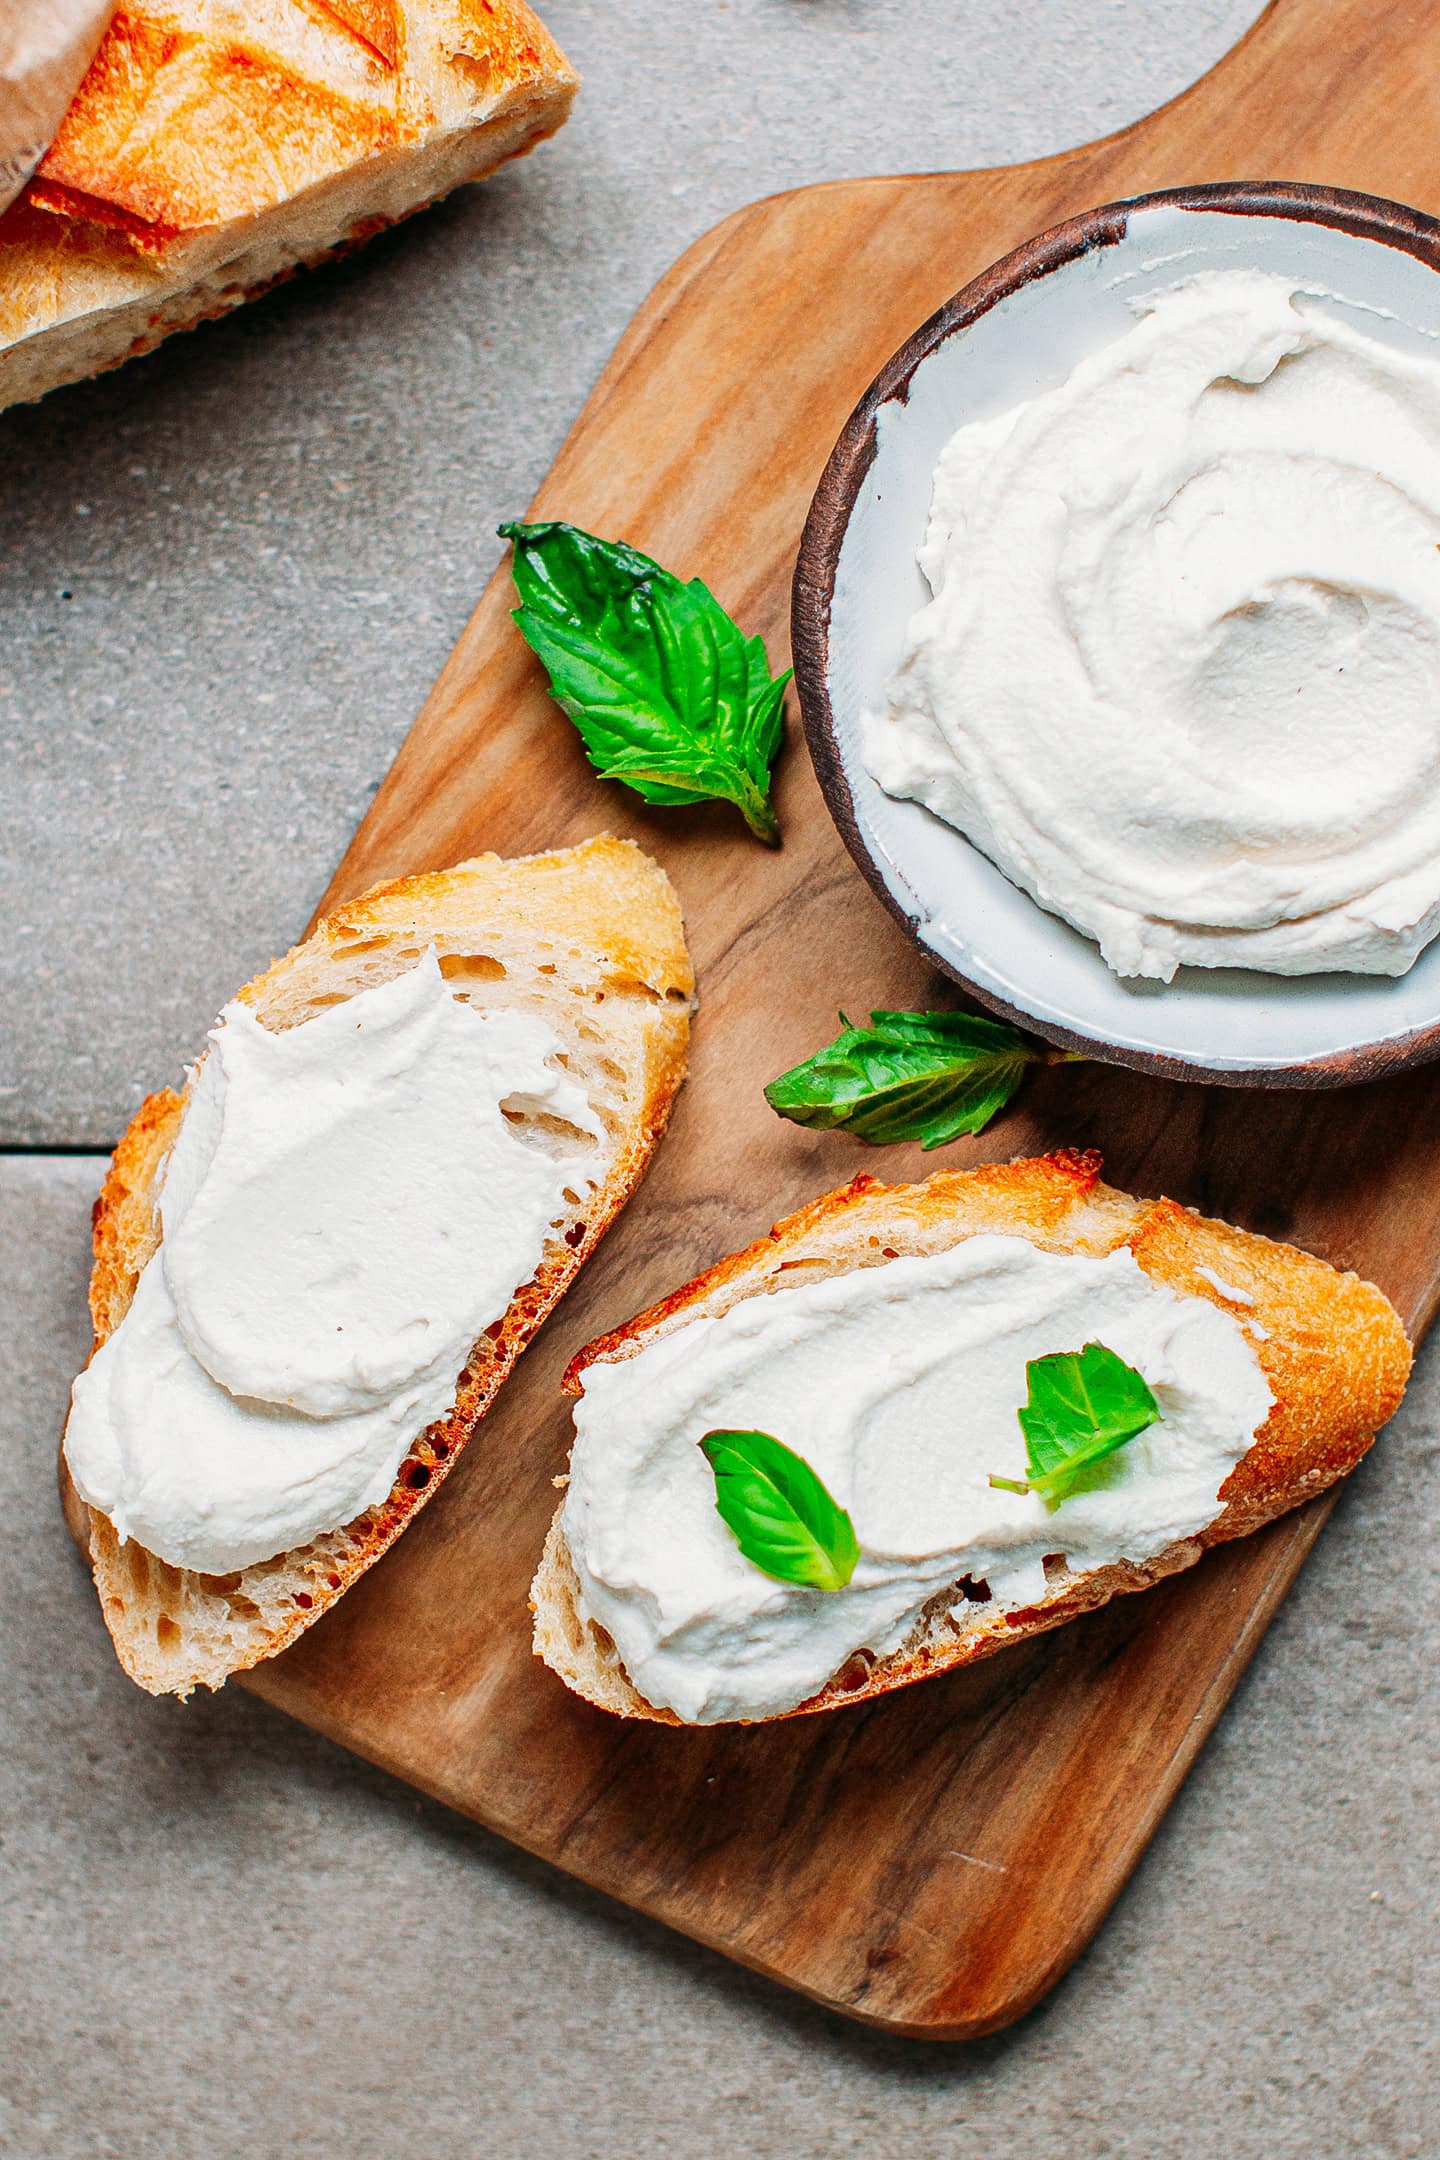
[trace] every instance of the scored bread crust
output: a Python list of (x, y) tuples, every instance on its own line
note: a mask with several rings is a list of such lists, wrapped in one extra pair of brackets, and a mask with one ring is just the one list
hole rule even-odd
[[(473, 1347), (450, 1414), (416, 1437), (383, 1504), (301, 1547), (222, 1576), (175, 1567), (117, 1533), (107, 1517), (79, 1500), (61, 1463), (67, 1517), (83, 1525), (101, 1605), (123, 1667), (148, 1691), (185, 1695), (274, 1654), (314, 1621), (386, 1549), (442, 1481), (518, 1355), (574, 1278), (643, 1175), (683, 1077), (694, 984), (678, 902), (665, 874), (635, 844), (602, 837), (563, 852), (510, 860), (489, 856), (375, 888), (322, 920), (306, 940), (237, 994), (267, 1026), (283, 1029), (410, 968), (433, 946), (453, 987), (487, 1011), (517, 1007), (547, 1020), (561, 1041), (567, 1071), (581, 1084), (610, 1138), (610, 1160), (598, 1189), (569, 1203), (535, 1276)], [(166, 1089), (146, 1100), (116, 1150), (95, 1210), (91, 1304), (97, 1349), (119, 1325), (162, 1234), (158, 1206), (164, 1163), (183, 1117), (185, 1096)], [(533, 1120), (537, 1144), (543, 1144), (545, 1120)]]
[(296, 270), (354, 246), (464, 182), (482, 177), (555, 132), (567, 117), (580, 79), (523, 0), (123, 0), (53, 143), (25, 192), (0, 218), (0, 408), (147, 352), (169, 334), (224, 312)]
[[(1102, 1256), (1125, 1246), (1148, 1275), (1180, 1294), (1203, 1297), (1252, 1329), (1250, 1340), (1275, 1400), (1268, 1418), (1219, 1492), (1224, 1507), (1210, 1526), (1146, 1559), (1077, 1572), (1047, 1560), (1047, 1594), (1038, 1602), (1004, 1606), (957, 1583), (929, 1602), (904, 1645), (881, 1660), (860, 1651), (818, 1694), (785, 1716), (830, 1711), (970, 1662), (1193, 1564), (1210, 1545), (1247, 1534), (1326, 1488), (1353, 1467), (1402, 1398), (1412, 1354), (1398, 1315), (1379, 1289), (1300, 1250), (1198, 1215), (1175, 1202), (1138, 1200), (1100, 1183), (1100, 1155), (1063, 1150), (1050, 1156), (933, 1175), (921, 1184), (893, 1188), (866, 1174), (822, 1197), (624, 1326), (583, 1348), (564, 1375), (567, 1392), (579, 1395), (588, 1366), (632, 1357), (643, 1345), (702, 1316), (716, 1317), (744, 1298), (774, 1293), (798, 1275), (838, 1275), (898, 1257), (934, 1253), (983, 1232), (1022, 1236), (1044, 1251)], [(618, 1715), (681, 1724), (675, 1712), (648, 1704), (631, 1682), (608, 1633), (581, 1610), (579, 1584), (563, 1531), (561, 1501), (531, 1590), (535, 1651), (577, 1694)], [(1253, 1299), (1250, 1304), (1227, 1298), (1209, 1276)]]

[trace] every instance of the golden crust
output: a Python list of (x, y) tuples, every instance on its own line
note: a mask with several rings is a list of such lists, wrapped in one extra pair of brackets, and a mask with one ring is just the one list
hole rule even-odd
[(369, 48), (387, 68), (394, 69), (398, 64), (402, 33), (402, 25), (397, 0), (315, 0), (317, 5)]
[(119, 222), (142, 244), (158, 245), (182, 232), (242, 219), (398, 142), (394, 104), (355, 97), (303, 76), (261, 47), (181, 32), (162, 21), (120, 13), (113, 24), (30, 189), (31, 202), (53, 212)]
[(442, 48), (446, 89), (490, 102), (549, 75), (574, 80), (568, 64), (524, 0), (495, 0), (491, 8), (411, 0), (404, 13), (389, 0), (328, 0), (314, 8), (299, 0), (275, 0), (225, 16), (199, 0), (119, 8), (30, 190), (31, 202), (65, 215), (79, 197), (90, 216), (108, 206), (139, 239), (147, 225), (161, 239), (255, 215), (380, 149), (417, 145), (441, 120), (445, 98), (432, 74)]
[(92, 1211), (93, 1268), (88, 1299), (97, 1343), (112, 1334), (130, 1305), (139, 1276), (159, 1242), (160, 1228), (153, 1197), (159, 1171), (177, 1130), (183, 1105), (181, 1096), (167, 1088), (146, 1098), (114, 1152), (102, 1189)]
[[(776, 1225), (768, 1237), (710, 1269), (657, 1306), (581, 1351), (564, 1376), (566, 1388), (577, 1395), (587, 1366), (630, 1356), (643, 1342), (702, 1313), (715, 1316), (743, 1297), (768, 1294), (797, 1266), (838, 1274), (900, 1255), (936, 1251), (983, 1230), (1023, 1235), (1046, 1249), (1100, 1254), (1128, 1246), (1145, 1272), (1179, 1293), (1204, 1297), (1251, 1328), (1253, 1346), (1275, 1400), (1248, 1453), (1221, 1489), (1224, 1510), (1204, 1531), (1144, 1560), (1075, 1574), (1057, 1567), (1045, 1599), (1032, 1607), (1000, 1609), (987, 1602), (962, 1603), (958, 1585), (933, 1602), (903, 1648), (877, 1663), (864, 1653), (792, 1716), (839, 1708), (970, 1662), (1192, 1564), (1206, 1547), (1249, 1532), (1321, 1491), (1354, 1466), (1401, 1400), (1412, 1358), (1403, 1327), (1381, 1290), (1304, 1252), (1200, 1216), (1171, 1200), (1140, 1201), (1101, 1184), (1099, 1156), (1068, 1152), (963, 1172), (939, 1172), (914, 1187), (889, 1187), (866, 1175)], [(581, 1616), (576, 1578), (557, 1510), (531, 1593), (536, 1651), (574, 1691), (616, 1714), (679, 1723), (674, 1714), (648, 1704), (630, 1682), (607, 1634)]]
[[(1401, 1401), (1411, 1365), (1409, 1346), (1389, 1300), (1372, 1284), (1284, 1244), (1197, 1215), (1169, 1199), (1152, 1205), (1125, 1240), (1144, 1270), (1181, 1294), (1203, 1296), (1264, 1331), (1253, 1343), (1275, 1403), (1248, 1453), (1220, 1491), (1227, 1510), (1201, 1539), (1207, 1544), (1245, 1533), (1351, 1470)], [(1212, 1277), (1252, 1298), (1251, 1305), (1236, 1303), (1215, 1287)]]
[[(444, 1478), (514, 1362), (621, 1210), (646, 1168), (684, 1074), (693, 981), (678, 904), (666, 877), (635, 845), (602, 837), (561, 853), (514, 860), (492, 856), (373, 889), (320, 923), (308, 939), (239, 993), (269, 1026), (293, 1026), (326, 1002), (405, 969), (431, 944), (456, 985), (484, 984), (484, 1002), (545, 1010), (612, 1134), (612, 1160), (600, 1191), (572, 1209), (553, 1236), (534, 1280), (518, 1291), (502, 1321), (475, 1344), (451, 1413), (417, 1437), (384, 1504), (307, 1546), (224, 1577), (173, 1567), (134, 1542), (121, 1543), (107, 1517), (87, 1509), (91, 1561), (106, 1621), (126, 1672), (149, 1691), (186, 1694), (273, 1655), (315, 1620), (391, 1544)], [(167, 1090), (146, 1100), (118, 1147), (95, 1210), (91, 1300), (97, 1348), (123, 1320), (142, 1269), (159, 1244), (159, 1176), (183, 1115), (184, 1097)]]
[[(1105, 1203), (1123, 1199), (1098, 1184), (1102, 1159), (1095, 1151), (1059, 1150), (1045, 1157), (981, 1166), (966, 1172), (937, 1171), (921, 1185), (893, 1188), (866, 1172), (776, 1224), (764, 1238), (728, 1257), (624, 1325), (580, 1349), (561, 1382), (568, 1394), (579, 1395), (584, 1369), (596, 1361), (623, 1359), (670, 1323), (690, 1319), (701, 1305), (713, 1317), (742, 1297), (773, 1289), (787, 1270), (841, 1261), (847, 1267), (870, 1265), (908, 1253), (939, 1249), (979, 1230), (1024, 1235), (1043, 1248), (1110, 1251), (1130, 1213), (1115, 1214)], [(1091, 1222), (1084, 1213), (1098, 1194), (1103, 1196)]]
[[(57, 136), (25, 194), (0, 220), (0, 406), (112, 364), (373, 232), (532, 147), (564, 123), (579, 79), (524, 0), (138, 0), (119, 8)], [(37, 340), (22, 356), (7, 349)]]

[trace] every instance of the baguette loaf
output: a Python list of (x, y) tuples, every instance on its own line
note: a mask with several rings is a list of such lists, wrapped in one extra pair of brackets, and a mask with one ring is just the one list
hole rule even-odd
[(150, 349), (168, 334), (225, 312), (294, 270), (354, 245), (454, 188), (529, 150), (566, 120), (579, 78), (523, 0), (136, 0), (120, 7), (58, 135), (27, 189), (0, 221), (0, 407), (33, 398)]
[[(442, 1481), (518, 1355), (618, 1214), (645, 1170), (683, 1076), (693, 980), (675, 895), (663, 873), (633, 844), (602, 837), (562, 853), (510, 861), (491, 856), (377, 888), (325, 919), (302, 944), (238, 994), (267, 1026), (282, 1030), (412, 967), (433, 946), (445, 976), (483, 1011), (520, 1008), (545, 1020), (563, 1044), (565, 1062), (611, 1139), (599, 1189), (571, 1207), (549, 1239), (536, 1277), (515, 1294), (506, 1316), (476, 1342), (450, 1415), (417, 1436), (385, 1501), (344, 1526), (273, 1558), (220, 1577), (169, 1565), (133, 1541), (122, 1542), (108, 1518), (66, 1491), (66, 1513), (88, 1547), (101, 1604), (123, 1667), (143, 1688), (183, 1695), (271, 1656), (315, 1620), (389, 1545)], [(166, 1157), (184, 1115), (185, 1098), (168, 1090), (148, 1098), (122, 1140), (95, 1208), (91, 1303), (97, 1348), (118, 1328), (161, 1235), (158, 1203)]]
[[(1302, 1251), (1200, 1216), (1169, 1200), (1136, 1200), (1099, 1182), (1100, 1157), (1069, 1152), (962, 1172), (938, 1172), (919, 1185), (892, 1188), (865, 1174), (777, 1225), (767, 1238), (722, 1261), (651, 1310), (580, 1351), (564, 1377), (567, 1391), (578, 1396), (586, 1369), (598, 1361), (621, 1361), (661, 1334), (783, 1287), (788, 1269), (835, 1276), (901, 1256), (935, 1253), (985, 1231), (1026, 1238), (1044, 1251), (1101, 1256), (1127, 1246), (1144, 1272), (1173, 1290), (1237, 1312), (1215, 1281), (1253, 1301), (1239, 1306), (1274, 1401), (1270, 1415), (1222, 1488), (1223, 1511), (1201, 1533), (1144, 1558), (1073, 1574), (1061, 1561), (1046, 1561), (1046, 1595), (1034, 1605), (968, 1600), (958, 1584), (931, 1600), (902, 1647), (878, 1661), (861, 1651), (793, 1716), (834, 1709), (965, 1664), (1192, 1564), (1206, 1547), (1250, 1532), (1326, 1488), (1353, 1467), (1401, 1399), (1412, 1359), (1404, 1329), (1382, 1291)], [(574, 1692), (617, 1715), (682, 1723), (673, 1711), (650, 1705), (634, 1687), (608, 1634), (581, 1610), (580, 1588), (564, 1534), (561, 1502), (531, 1592), (536, 1652)]]

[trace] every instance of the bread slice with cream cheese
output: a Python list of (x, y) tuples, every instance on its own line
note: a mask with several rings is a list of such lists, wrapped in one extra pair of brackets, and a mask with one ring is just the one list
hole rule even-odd
[[(836, 1709), (964, 1664), (1189, 1566), (1212, 1544), (1247, 1534), (1320, 1492), (1353, 1467), (1402, 1398), (1412, 1356), (1401, 1322), (1381, 1290), (1298, 1249), (1200, 1216), (1171, 1200), (1139, 1200), (1102, 1184), (1097, 1154), (1064, 1153), (959, 1172), (938, 1172), (919, 1185), (892, 1188), (865, 1174), (778, 1224), (767, 1237), (719, 1263), (655, 1307), (579, 1352), (565, 1376), (566, 1389), (578, 1397), (589, 1367), (628, 1359), (657, 1338), (794, 1283), (871, 1267), (904, 1256), (933, 1254), (986, 1232), (1024, 1238), (1044, 1252), (1104, 1256), (1126, 1247), (1145, 1274), (1177, 1293), (1208, 1300), (1244, 1323), (1274, 1402), (1270, 1413), (1220, 1491), (1221, 1511), (1200, 1533), (1133, 1560), (1073, 1573), (1058, 1555), (1045, 1563), (1045, 1593), (1037, 1602), (1009, 1604), (957, 1583), (929, 1602), (901, 1648), (878, 1660), (861, 1650), (793, 1715)], [(575, 1693), (617, 1715), (680, 1723), (674, 1711), (652, 1705), (636, 1689), (609, 1634), (584, 1611), (580, 1583), (566, 1540), (561, 1501), (532, 1588), (535, 1651)]]
[[(510, 860), (490, 856), (379, 887), (323, 919), (306, 940), (238, 994), (267, 1028), (283, 1030), (412, 968), (430, 948), (455, 991), (483, 1012), (517, 1009), (542, 1019), (560, 1041), (568, 1077), (578, 1083), (609, 1140), (599, 1186), (572, 1204), (548, 1237), (540, 1268), (472, 1349), (450, 1415), (417, 1434), (385, 1502), (300, 1548), (220, 1576), (174, 1566), (118, 1534), (107, 1516), (81, 1502), (61, 1464), (67, 1516), (90, 1558), (104, 1615), (125, 1671), (150, 1692), (186, 1694), (273, 1655), (318, 1618), (399, 1534), (443, 1480), (514, 1362), (619, 1212), (643, 1174), (684, 1074), (693, 983), (678, 904), (664, 873), (632, 843), (602, 837), (560, 853)], [(161, 1238), (159, 1203), (166, 1161), (185, 1114), (186, 1095), (166, 1090), (147, 1099), (117, 1149), (95, 1211), (91, 1304), (97, 1348), (117, 1330)]]

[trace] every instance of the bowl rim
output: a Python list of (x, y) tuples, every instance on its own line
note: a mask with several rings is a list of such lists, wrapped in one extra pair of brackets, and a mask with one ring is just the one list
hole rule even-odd
[(1324, 225), (1401, 250), (1440, 272), (1440, 219), (1390, 199), (1319, 183), (1251, 180), (1199, 184), (1145, 192), (1084, 210), (1024, 241), (970, 280), (924, 321), (882, 366), (852, 411), (821, 474), (802, 531), (792, 582), (791, 639), (795, 679), (809, 751), (827, 808), (852, 857), (871, 887), (927, 959), (986, 1009), (1058, 1046), (1105, 1062), (1172, 1079), (1240, 1087), (1322, 1088), (1359, 1084), (1440, 1058), (1440, 1021), (1289, 1064), (1227, 1068), (1080, 1033), (1018, 1006), (983, 988), (919, 936), (919, 919), (893, 890), (861, 824), (843, 760), (828, 685), (830, 615), (839, 560), (859, 492), (877, 453), (877, 417), (881, 406), (905, 395), (913, 374), (940, 346), (1015, 292), (1095, 249), (1124, 239), (1132, 216), (1156, 207), (1277, 218)]

